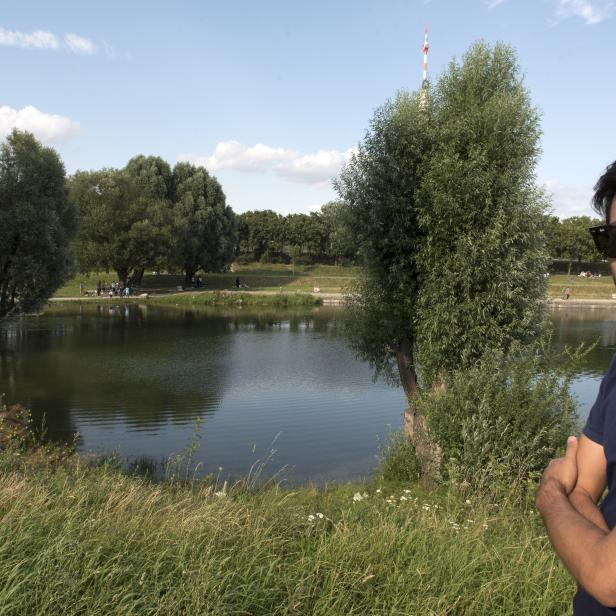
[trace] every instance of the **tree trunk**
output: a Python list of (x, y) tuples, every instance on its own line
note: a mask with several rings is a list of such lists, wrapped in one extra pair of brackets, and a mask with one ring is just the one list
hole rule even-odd
[(117, 269), (116, 272), (118, 276), (118, 279), (121, 284), (122, 287), (125, 287), (127, 283), (128, 275), (128, 269)]
[(425, 417), (416, 408), (415, 401), (419, 393), (417, 378), (412, 355), (411, 346), (408, 341), (402, 341), (396, 352), (396, 356), (400, 378), (409, 405), (404, 414), (404, 433), (414, 446), (420, 472), (420, 478), (424, 485), (431, 486), (435, 485), (439, 479), (441, 458), (441, 450), (437, 443), (432, 440)]
[(136, 269), (133, 271), (132, 278), (132, 282), (133, 286), (140, 286), (141, 284), (144, 273), (144, 268), (139, 268), (141, 269)]
[(191, 287), (192, 285), (192, 279), (195, 275), (196, 269), (186, 267), (185, 272), (184, 287)]

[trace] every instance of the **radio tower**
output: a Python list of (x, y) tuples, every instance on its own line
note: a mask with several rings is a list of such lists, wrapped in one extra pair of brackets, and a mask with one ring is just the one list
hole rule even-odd
[(422, 85), (422, 90), (427, 88), (427, 77), (428, 55), (429, 48), (428, 37), (428, 28), (426, 25), (425, 30), (424, 41), (423, 45), (424, 59), (423, 78)]

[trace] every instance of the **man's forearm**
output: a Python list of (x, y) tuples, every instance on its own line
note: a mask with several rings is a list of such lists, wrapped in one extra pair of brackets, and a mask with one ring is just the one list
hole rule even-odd
[(574, 489), (574, 490), (569, 496), (569, 500), (575, 509), (588, 520), (596, 525), (602, 530), (609, 532), (609, 528), (602, 513), (597, 505), (589, 494)]
[(609, 577), (611, 567), (606, 567), (609, 560), (608, 532), (600, 528), (577, 511), (573, 506), (564, 490), (554, 482), (550, 482), (539, 490), (537, 501), (537, 508), (541, 514), (551, 542), (566, 568), (581, 586), (603, 604), (615, 603), (616, 590), (612, 581)]

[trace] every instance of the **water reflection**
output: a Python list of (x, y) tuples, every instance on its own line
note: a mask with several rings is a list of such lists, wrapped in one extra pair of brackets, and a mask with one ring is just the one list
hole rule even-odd
[(11, 400), (19, 400), (30, 406), (37, 420), (45, 413), (51, 437), (68, 439), (76, 429), (81, 434), (80, 449), (100, 451), (118, 450), (122, 455), (161, 458), (178, 452), (192, 440), (195, 418), (202, 418), (202, 451), (197, 455), (205, 473), (223, 466), (227, 472), (246, 473), (255, 458), (265, 452), (278, 432), (276, 468), (285, 464), (295, 467), (294, 479), (348, 478), (370, 473), (375, 464), (377, 434), (385, 437), (389, 425), (399, 426), (405, 399), (399, 390), (373, 383), (370, 368), (354, 358), (343, 335), (344, 313), (339, 310), (273, 312), (166, 310), (150, 306), (87, 304), (55, 308), (41, 317), (13, 320), (0, 327), (0, 385)]
[[(69, 440), (78, 431), (81, 451), (117, 452), (128, 457), (148, 456), (158, 460), (183, 450), (193, 438), (195, 419), (202, 419), (202, 446), (195, 459), (206, 473), (222, 467), (231, 474), (246, 473), (256, 458), (264, 454), (278, 433), (276, 458), (271, 471), (287, 464), (295, 469), (291, 477), (296, 480), (350, 479), (369, 474), (376, 464), (377, 437), (386, 438), (390, 426), (399, 428), (405, 403), (402, 391), (372, 380), (371, 368), (353, 357), (344, 335), (346, 313), (339, 309), (292, 310), (287, 312), (226, 309), (182, 310), (135, 304), (85, 304), (55, 307), (43, 316), (8, 320), (0, 324), (0, 389), (11, 400), (27, 403), (38, 422), (45, 415), (50, 437)], [(616, 311), (609, 310), (568, 309), (550, 312), (558, 346), (598, 342), (572, 386), (580, 401), (580, 418), (586, 416), (616, 347)]]

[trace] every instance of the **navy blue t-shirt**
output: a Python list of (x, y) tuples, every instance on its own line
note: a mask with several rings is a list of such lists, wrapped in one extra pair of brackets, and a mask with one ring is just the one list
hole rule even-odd
[[(616, 524), (616, 355), (614, 355), (607, 373), (603, 378), (596, 401), (592, 407), (582, 433), (595, 442), (603, 446), (607, 462), (607, 487), (608, 491), (600, 506), (608, 527), (612, 530)], [(611, 614), (616, 614), (616, 609), (603, 606), (579, 587), (573, 602), (575, 616), (597, 616)]]

